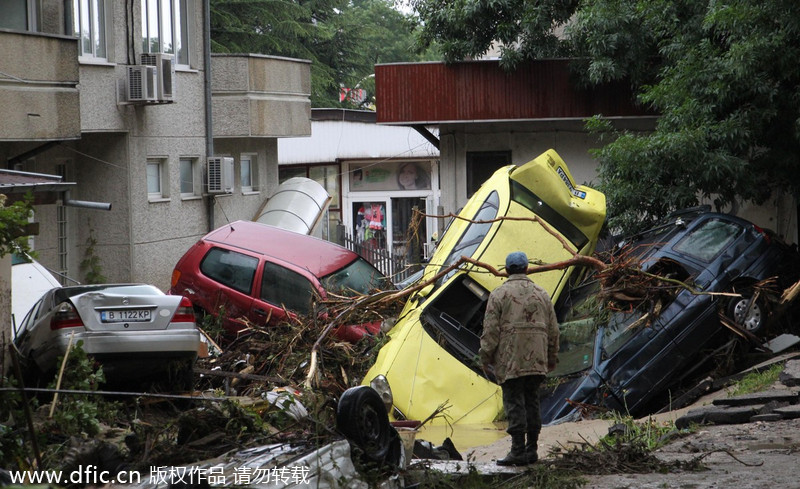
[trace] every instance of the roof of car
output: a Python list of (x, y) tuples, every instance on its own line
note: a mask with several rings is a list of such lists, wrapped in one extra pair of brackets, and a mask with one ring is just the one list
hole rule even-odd
[(296, 265), (306, 269), (317, 277), (323, 277), (339, 269), (355, 260), (359, 256), (352, 251), (331, 242), (306, 235), (251, 221), (236, 221), (211, 232), (203, 238), (207, 241), (221, 243), (247, 250), (260, 254), (271, 256)]

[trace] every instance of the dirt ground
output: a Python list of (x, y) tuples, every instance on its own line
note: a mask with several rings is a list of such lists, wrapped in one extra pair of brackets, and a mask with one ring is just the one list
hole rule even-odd
[[(688, 436), (678, 438), (655, 452), (665, 462), (690, 460), (702, 456), (703, 471), (595, 476), (585, 476), (588, 482), (585, 487), (593, 489), (643, 489), (670, 488), (693, 489), (718, 488), (754, 489), (799, 487), (797, 465), (800, 448), (800, 419), (717, 426), (704, 426)], [(607, 420), (587, 420), (544, 427), (540, 439), (539, 457), (546, 457), (552, 446), (568, 446), (573, 443), (594, 442), (606, 434), (611, 422)], [(464, 451), (473, 461), (488, 463), (506, 455), (510, 447), (510, 438), (507, 436), (489, 445), (475, 447)], [(709, 404), (716, 398), (727, 396), (723, 390), (704, 397), (690, 407), (654, 416), (657, 421), (675, 420), (688, 410)]]

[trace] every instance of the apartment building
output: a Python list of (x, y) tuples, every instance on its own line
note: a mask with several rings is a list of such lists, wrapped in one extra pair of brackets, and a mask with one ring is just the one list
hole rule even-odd
[[(80, 264), (95, 258), (108, 282), (148, 282), (167, 289), (173, 266), (186, 249), (209, 230), (236, 219), (252, 219), (278, 183), (277, 138), (310, 135), (310, 62), (262, 55), (209, 55), (204, 1), (181, 0), (9, 0), (0, 19), (0, 85), (0, 157), (8, 169), (63, 176), (63, 181), (76, 184), (54, 204), (34, 206), (40, 232), (31, 240), (42, 264), (82, 281), (85, 273)], [(110, 203), (110, 210), (80, 202)]]

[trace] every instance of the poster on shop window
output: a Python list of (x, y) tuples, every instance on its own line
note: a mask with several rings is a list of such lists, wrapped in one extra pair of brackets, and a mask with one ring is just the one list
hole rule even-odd
[(410, 161), (400, 162), (394, 161), (392, 162), (384, 162), (366, 165), (355, 165), (350, 167), (350, 190), (355, 192), (362, 191), (418, 190), (429, 190), (431, 186), (431, 167), (429, 161)]
[(358, 242), (370, 243), (378, 247), (383, 246), (385, 240), (386, 218), (385, 207), (383, 203), (360, 203), (358, 209), (355, 224), (355, 233)]

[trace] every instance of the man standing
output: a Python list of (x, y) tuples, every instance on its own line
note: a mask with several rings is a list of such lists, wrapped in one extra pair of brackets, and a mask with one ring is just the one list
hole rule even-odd
[(505, 458), (497, 460), (497, 465), (527, 465), (537, 461), (538, 437), (541, 429), (538, 390), (547, 373), (556, 367), (559, 344), (558, 325), (553, 305), (547, 292), (527, 278), (528, 258), (523, 252), (513, 252), (506, 257), (506, 270), (509, 275), (508, 280), (490, 294), (485, 315), (479, 353), (484, 370), (489, 366), (493, 366), (497, 382), (501, 385), (504, 408), (512, 441), (511, 451)]

